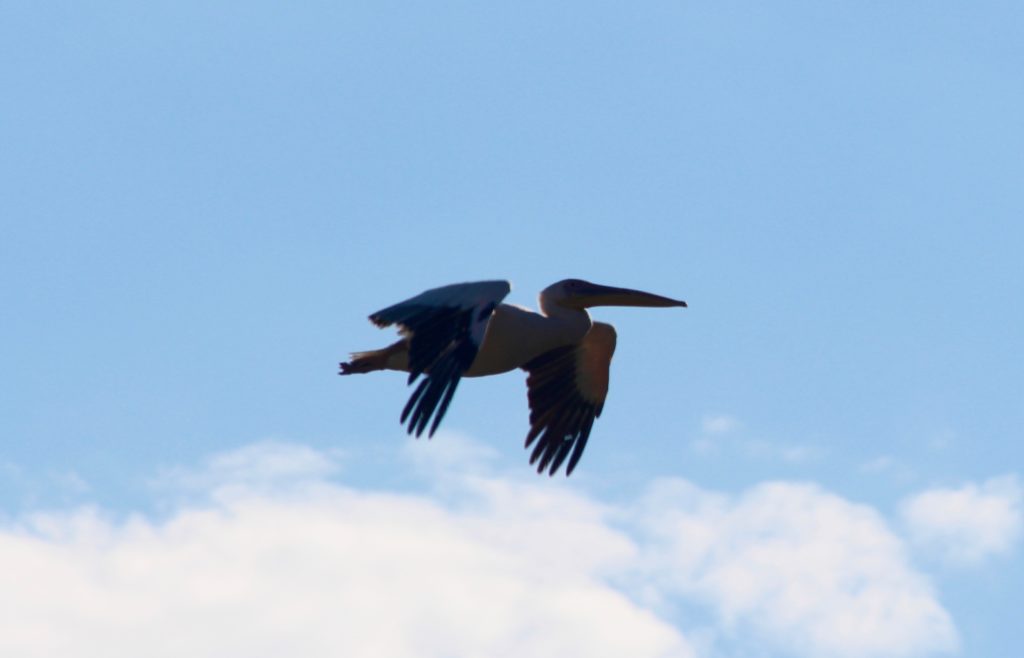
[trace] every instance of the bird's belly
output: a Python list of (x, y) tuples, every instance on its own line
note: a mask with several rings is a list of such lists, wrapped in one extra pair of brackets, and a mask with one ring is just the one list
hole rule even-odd
[(488, 326), (477, 356), (463, 375), (469, 377), (493, 375), (511, 371), (521, 367), (541, 354), (560, 346), (579, 342), (589, 328), (589, 319), (584, 316), (587, 326), (572, 326), (514, 306), (500, 305)]
[(522, 360), (512, 353), (506, 350), (485, 350), (487, 343), (485, 342), (470, 367), (462, 375), (466, 377), (478, 377), (499, 374), (514, 370), (530, 359)]

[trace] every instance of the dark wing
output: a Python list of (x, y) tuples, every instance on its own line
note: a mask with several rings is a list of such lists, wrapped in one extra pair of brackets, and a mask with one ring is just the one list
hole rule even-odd
[(408, 420), (408, 432), (419, 437), (433, 417), (428, 436), (433, 435), (445, 413), (462, 375), (474, 361), (493, 311), (510, 290), (508, 281), (486, 281), (451, 285), (429, 290), (415, 297), (372, 314), (369, 319), (382, 328), (396, 323), (409, 338), (409, 385), (421, 375), (427, 374), (412, 394), (401, 415), (401, 422)]
[(566, 475), (571, 474), (583, 453), (595, 418), (600, 416), (608, 389), (610, 364), (616, 343), (616, 333), (612, 325), (595, 322), (580, 344), (556, 348), (537, 357), (522, 367), (529, 372), (527, 380), (531, 428), (525, 440), (526, 448), (536, 441), (530, 457), (530, 464), (536, 463), (538, 474), (547, 470), (553, 476), (568, 456)]

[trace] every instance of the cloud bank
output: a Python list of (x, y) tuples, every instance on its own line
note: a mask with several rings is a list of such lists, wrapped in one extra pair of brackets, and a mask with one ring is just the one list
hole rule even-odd
[(968, 483), (958, 488), (938, 488), (927, 490), (906, 499), (901, 506), (901, 514), (913, 540), (920, 545), (954, 564), (977, 564), (989, 557), (1008, 554), (1021, 537), (1024, 512), (1024, 490), (1016, 476), (1003, 476), (990, 479), (980, 484)]
[(708, 492), (678, 479), (654, 484), (641, 506), (648, 555), (643, 564), (669, 581), (668, 589), (705, 603), (716, 611), (722, 627), (733, 635), (754, 636), (787, 653), (809, 656), (900, 656), (951, 650), (958, 644), (953, 624), (926, 579), (909, 566), (901, 541), (889, 531), (883, 519), (872, 508), (852, 503), (810, 484), (779, 482), (764, 483), (734, 497)]
[[(739, 655), (747, 642), (774, 656), (911, 656), (953, 650), (958, 642), (953, 624), (924, 577), (908, 564), (902, 543), (875, 511), (808, 484), (766, 483), (732, 497), (674, 479), (658, 481), (632, 503), (608, 505), (562, 481), (487, 473), (473, 447), (443, 436), (425, 448), (417, 445), (415, 460), (432, 485), (415, 493), (346, 486), (332, 456), (301, 445), (262, 443), (212, 457), (198, 469), (172, 469), (158, 478), (162, 488), (178, 486), (205, 495), (182, 498), (165, 518), (113, 518), (98, 508), (22, 516), (0, 530), (0, 654), (14, 656), (137, 656), (246, 657), (370, 655), (386, 657), (495, 656), (682, 657)], [(472, 468), (459, 458), (468, 452)]]

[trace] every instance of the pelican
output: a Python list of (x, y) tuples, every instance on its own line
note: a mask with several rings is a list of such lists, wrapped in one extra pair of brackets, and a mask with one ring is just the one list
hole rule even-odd
[(420, 437), (429, 424), (429, 437), (434, 434), (446, 412), (461, 378), (493, 375), (520, 369), (526, 370), (531, 425), (524, 444), (527, 449), (536, 441), (529, 462), (541, 473), (555, 474), (568, 456), (566, 476), (572, 473), (584, 451), (594, 420), (600, 416), (608, 390), (610, 362), (616, 345), (616, 332), (610, 324), (592, 321), (586, 309), (599, 306), (686, 307), (686, 302), (637, 290), (600, 285), (577, 279), (565, 279), (545, 288), (539, 295), (540, 313), (501, 302), (512, 289), (508, 281), (498, 280), (454, 284), (433, 289), (369, 315), (369, 319), (380, 328), (397, 325), (402, 339), (382, 349), (351, 353), (350, 361), (340, 363), (340, 376), (383, 370), (408, 371), (408, 385), (425, 376), (411, 395), (400, 416), (409, 434)]

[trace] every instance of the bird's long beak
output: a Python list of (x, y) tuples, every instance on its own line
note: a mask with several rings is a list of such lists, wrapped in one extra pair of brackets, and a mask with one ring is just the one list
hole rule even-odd
[(585, 308), (600, 306), (667, 307), (688, 307), (686, 302), (638, 290), (598, 285), (588, 283), (584, 289), (578, 292), (581, 306)]

